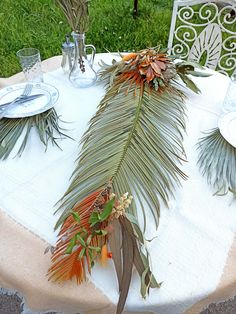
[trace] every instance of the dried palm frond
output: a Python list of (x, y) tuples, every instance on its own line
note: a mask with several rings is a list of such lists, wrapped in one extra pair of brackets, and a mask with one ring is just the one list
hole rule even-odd
[(228, 191), (232, 192), (236, 197), (236, 148), (229, 144), (221, 134), (219, 129), (217, 128), (208, 132), (208, 134), (200, 139), (197, 146), (199, 151), (198, 164), (202, 173), (207, 179), (208, 183), (212, 186), (215, 191), (215, 194), (220, 195), (224, 195), (228, 193)]
[[(109, 183), (105, 189), (94, 192), (86, 198), (79, 204), (74, 207), (74, 209), (64, 222), (59, 234), (59, 238), (55, 249), (52, 256), (52, 260), (53, 264), (48, 272), (49, 279), (60, 283), (75, 277), (78, 283), (83, 282), (86, 278), (86, 265), (89, 273), (91, 272), (91, 268), (97, 260), (104, 266), (106, 265), (108, 258), (114, 258), (116, 269), (120, 271), (117, 273), (120, 291), (120, 296), (117, 308), (117, 313), (122, 313), (130, 285), (133, 265), (137, 270), (141, 279), (141, 293), (144, 299), (150, 288), (160, 287), (150, 269), (148, 256), (141, 252), (145, 247), (142, 233), (135, 218), (126, 212), (132, 201), (133, 197), (128, 195), (128, 193), (123, 194), (120, 199), (116, 199), (116, 194), (110, 193), (111, 187)], [(108, 253), (108, 243), (112, 251)], [(113, 254), (118, 254), (119, 260)]]
[(49, 280), (51, 279), (58, 282), (61, 282), (72, 279), (75, 275), (78, 283), (83, 282), (86, 278), (85, 261), (87, 264), (87, 268), (89, 273), (91, 272), (91, 268), (98, 254), (102, 252), (102, 248), (107, 242), (107, 238), (105, 230), (107, 226), (107, 222), (103, 220), (94, 229), (94, 225), (91, 222), (91, 215), (95, 208), (102, 210), (102, 206), (108, 201), (109, 193), (109, 187), (107, 189), (96, 191), (83, 200), (82, 202), (75, 207), (73, 213), (67, 218), (60, 231), (59, 235), (59, 239), (57, 243), (56, 248), (53, 254), (52, 261), (54, 264), (49, 270)]
[(55, 132), (59, 138), (68, 137), (63, 131), (58, 124), (59, 118), (54, 108), (42, 113), (31, 117), (19, 118), (12, 119), (6, 118), (1, 119), (0, 124), (0, 159), (7, 159), (7, 158), (15, 146), (18, 140), (21, 140), (21, 144), (19, 149), (17, 153), (18, 156), (21, 156), (24, 150), (28, 140), (32, 127), (36, 127), (37, 132), (41, 141), (44, 145), (46, 149), (48, 145), (49, 141), (58, 146), (57, 141), (58, 137), (55, 137)]
[[(152, 79), (155, 66), (144, 63), (136, 70), (137, 66), (126, 58), (110, 67), (102, 66), (101, 76), (105, 81), (109, 77), (109, 83), (105, 97), (101, 102), (97, 112), (90, 122), (90, 126), (82, 139), (83, 146), (79, 158), (78, 165), (73, 174), (73, 180), (63, 199), (60, 210), (65, 210), (58, 222), (57, 227), (63, 222), (66, 216), (76, 204), (84, 199), (87, 195), (105, 186), (108, 181), (112, 182), (113, 191), (119, 196), (125, 191), (133, 194), (143, 210), (143, 215), (145, 220), (145, 210), (150, 209), (157, 226), (161, 199), (168, 205), (169, 194), (173, 194), (174, 186), (179, 183), (179, 178), (185, 178), (184, 174), (178, 167), (185, 156), (182, 141), (182, 133), (185, 127), (185, 115), (184, 94), (166, 81), (160, 78), (165, 74), (159, 74), (159, 69), (157, 75)], [(167, 58), (158, 54), (158, 62), (163, 63), (162, 67), (167, 69), (171, 66)], [(135, 215), (136, 208), (134, 204), (130, 211)], [(152, 80), (151, 85), (146, 81)], [(144, 209), (143, 199), (146, 204)], [(156, 64), (158, 70), (160, 65)], [(142, 75), (146, 71), (147, 75)]]
[(88, 29), (89, 21), (88, 6), (89, 0), (56, 0), (56, 1), (61, 8), (69, 24), (73, 30), (73, 31), (77, 32), (82, 33), (86, 32)]
[[(180, 166), (185, 157), (182, 141), (185, 128), (185, 113), (184, 94), (178, 87), (177, 81), (178, 71), (186, 81), (190, 70), (194, 75), (194, 69), (193, 65), (183, 64), (175, 65), (165, 52), (161, 52), (157, 49), (151, 48), (124, 56), (121, 61), (115, 62), (110, 66), (103, 63), (100, 73), (100, 78), (106, 85), (106, 93), (100, 104), (96, 113), (82, 139), (82, 147), (72, 179), (71, 184), (61, 201), (59, 209), (62, 213), (55, 227), (62, 225), (62, 230), (68, 230), (74, 234), (74, 226), (65, 226), (67, 220), (76, 213), (82, 217), (88, 214), (87, 219), (94, 218), (98, 222), (103, 213), (104, 202), (101, 208), (88, 206), (78, 210), (83, 202), (87, 203), (87, 199), (100, 191), (106, 190), (109, 184), (111, 192), (115, 193), (116, 199), (124, 199), (123, 192), (134, 195), (134, 201), (127, 207), (125, 212), (119, 213), (119, 205), (116, 213), (107, 218), (107, 226), (112, 229), (103, 245), (109, 244), (116, 269), (119, 284), (120, 296), (117, 308), (117, 314), (122, 312), (128, 292), (131, 278), (132, 268), (135, 266), (141, 278), (141, 293), (144, 298), (151, 287), (160, 287), (150, 271), (148, 253), (143, 255), (143, 247), (145, 243), (137, 219), (137, 209), (141, 208), (144, 224), (146, 224), (146, 212), (150, 210), (157, 227), (160, 213), (160, 204), (162, 200), (168, 207), (169, 196), (174, 194), (175, 187), (187, 176), (181, 171)], [(58, 272), (63, 273), (63, 262), (54, 260), (53, 270), (56, 277)], [(59, 239), (57, 250), (60, 254), (56, 256), (67, 261), (67, 255), (63, 255), (66, 247), (61, 244)], [(71, 257), (70, 265), (74, 265), (75, 252)], [(190, 88), (196, 91), (195, 85), (190, 84)], [(92, 224), (88, 227), (94, 231)], [(99, 253), (102, 249), (98, 244)], [(65, 272), (71, 271), (68, 267)], [(79, 229), (84, 225), (80, 224)]]

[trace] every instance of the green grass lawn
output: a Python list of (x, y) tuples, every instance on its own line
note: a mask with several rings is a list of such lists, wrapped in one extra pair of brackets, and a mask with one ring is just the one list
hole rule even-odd
[[(159, 43), (166, 47), (168, 39), (172, 10), (173, 0), (139, 0), (139, 17), (134, 20), (132, 14), (133, 4), (133, 0), (90, 0), (90, 28), (87, 34), (86, 42), (95, 45), (97, 52), (114, 51), (130, 51), (145, 48), (149, 46), (155, 46)], [(34, 47), (40, 49), (42, 60), (61, 53), (61, 44), (64, 40), (64, 35), (71, 31), (62, 13), (53, 0), (1, 0), (0, 9), (0, 77), (7, 77), (21, 70), (16, 57), (16, 52), (23, 47)]]

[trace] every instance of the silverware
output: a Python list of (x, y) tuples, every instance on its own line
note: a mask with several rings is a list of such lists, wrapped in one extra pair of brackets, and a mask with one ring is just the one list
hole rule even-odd
[(7, 112), (8, 112), (11, 107), (12, 109), (12, 106), (16, 104), (16, 102), (21, 100), (25, 98), (25, 96), (31, 95), (30, 94), (32, 90), (33, 86), (32, 84), (26, 84), (26, 85), (21, 95), (15, 99), (5, 108), (0, 112), (0, 119), (2, 119)]
[[(21, 96), (21, 98), (16, 101), (15, 100), (14, 103), (15, 105), (22, 104), (24, 103), (38, 98), (44, 96), (44, 94), (33, 94), (35, 95), (27, 96)], [(5, 103), (0, 105), (0, 111), (4, 109), (8, 106), (12, 104), (13, 102), (11, 101), (12, 102)]]

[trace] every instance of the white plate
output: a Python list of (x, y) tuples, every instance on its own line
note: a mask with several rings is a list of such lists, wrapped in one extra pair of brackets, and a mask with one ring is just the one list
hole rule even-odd
[[(41, 113), (53, 107), (56, 102), (58, 98), (59, 94), (58, 90), (54, 86), (44, 83), (28, 83), (34, 85), (30, 95), (39, 94), (43, 94), (43, 96), (28, 102), (14, 106), (7, 111), (5, 117), (10, 118), (19, 118), (31, 116)], [(21, 83), (23, 84), (18, 84), (6, 87), (0, 90), (0, 106), (5, 103), (12, 101), (17, 97), (21, 95), (25, 87), (26, 83)]]
[(222, 135), (227, 141), (229, 143), (236, 148), (236, 112), (230, 112), (224, 115), (220, 118), (218, 123), (220, 131)]

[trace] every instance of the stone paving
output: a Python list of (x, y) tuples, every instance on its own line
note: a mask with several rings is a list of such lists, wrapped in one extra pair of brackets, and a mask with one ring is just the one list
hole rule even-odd
[[(0, 314), (24, 314), (23, 309), (24, 308), (20, 305), (22, 300), (16, 295), (14, 295), (10, 296), (5, 294), (1, 294), (0, 297)], [(209, 307), (200, 313), (195, 313), (198, 314), (236, 314), (236, 295), (234, 298), (227, 301), (216, 304), (210, 304)], [(47, 312), (47, 314), (56, 314), (58, 313), (52, 312)], [(29, 312), (27, 310), (27, 314), (30, 314)], [(36, 314), (35, 312), (32, 314)]]

